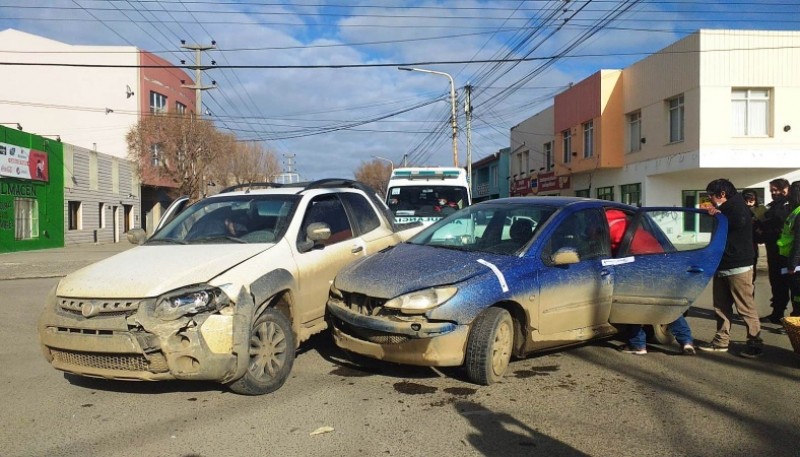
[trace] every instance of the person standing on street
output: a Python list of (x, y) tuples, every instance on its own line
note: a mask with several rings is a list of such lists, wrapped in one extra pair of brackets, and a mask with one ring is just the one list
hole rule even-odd
[(770, 181), (769, 186), (772, 200), (767, 206), (767, 210), (764, 216), (764, 220), (756, 230), (761, 232), (761, 238), (765, 246), (765, 250), (767, 255), (768, 273), (772, 296), (770, 302), (772, 309), (771, 314), (765, 317), (763, 321), (780, 324), (790, 299), (789, 281), (786, 275), (782, 274), (781, 270), (786, 267), (785, 257), (781, 257), (778, 250), (777, 241), (781, 234), (784, 223), (790, 211), (789, 204), (787, 197), (789, 186), (788, 180), (781, 178)]
[(728, 352), (734, 304), (739, 315), (744, 321), (747, 331), (747, 347), (738, 354), (743, 357), (754, 358), (761, 356), (763, 352), (763, 341), (760, 336), (760, 322), (754, 301), (752, 277), (753, 271), (753, 248), (752, 215), (744, 200), (730, 181), (726, 179), (718, 179), (709, 183), (706, 189), (714, 206), (708, 209), (709, 214), (714, 215), (721, 213), (726, 216), (728, 223), (728, 230), (725, 248), (718, 268), (714, 276), (712, 285), (713, 305), (716, 316), (717, 330), (710, 344), (697, 346), (702, 350), (709, 351)]
[(796, 181), (791, 184), (789, 191), (788, 198), (791, 211), (785, 222), (781, 235), (777, 243), (780, 255), (785, 258), (787, 276), (790, 288), (791, 294), (792, 309), (791, 316), (800, 316), (800, 270), (800, 236), (800, 220), (797, 219), (800, 214), (800, 181)]
[(756, 192), (752, 190), (744, 190), (742, 195), (746, 204), (750, 209), (753, 217), (753, 238), (754, 258), (753, 281), (754, 287), (757, 274), (757, 265), (759, 254), (758, 244), (763, 243), (762, 235), (763, 231), (761, 227), (764, 220), (767, 209), (767, 207), (759, 202)]

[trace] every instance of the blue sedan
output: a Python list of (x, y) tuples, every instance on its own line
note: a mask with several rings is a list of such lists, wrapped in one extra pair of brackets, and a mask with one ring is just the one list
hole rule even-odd
[(686, 208), (639, 208), (609, 201), (562, 197), (521, 197), (488, 201), (463, 209), (425, 229), (407, 242), (363, 259), (339, 272), (331, 288), (327, 309), (336, 344), (345, 350), (386, 361), (423, 366), (463, 366), (470, 381), (487, 385), (502, 378), (511, 358), (613, 335), (621, 324), (667, 324), (686, 311), (710, 280), (722, 256), (727, 230), (725, 216), (710, 216), (706, 211)]

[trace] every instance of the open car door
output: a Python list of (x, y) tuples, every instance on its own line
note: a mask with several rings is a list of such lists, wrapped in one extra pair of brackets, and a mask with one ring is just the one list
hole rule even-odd
[(727, 234), (727, 220), (723, 215), (711, 216), (705, 211), (695, 209), (670, 207), (666, 208), (641, 208), (632, 218), (626, 230), (616, 256), (612, 259), (603, 260), (603, 265), (614, 269), (614, 285), (610, 318), (610, 323), (631, 324), (669, 324), (685, 312), (707, 285), (718, 267), (725, 246)]

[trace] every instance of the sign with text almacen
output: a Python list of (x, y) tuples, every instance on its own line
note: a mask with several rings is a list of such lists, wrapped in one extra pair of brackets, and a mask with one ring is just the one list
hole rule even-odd
[(0, 176), (4, 176), (22, 179), (42, 181), (49, 181), (48, 155), (44, 152), (5, 143), (0, 143)]

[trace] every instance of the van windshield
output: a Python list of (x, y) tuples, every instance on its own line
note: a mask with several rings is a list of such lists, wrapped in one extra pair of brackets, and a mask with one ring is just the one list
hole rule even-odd
[(430, 217), (441, 218), (467, 206), (469, 202), (467, 188), (456, 186), (423, 185), (390, 187), (387, 194), (387, 205), (392, 212), (396, 216), (396, 220), (406, 217)]

